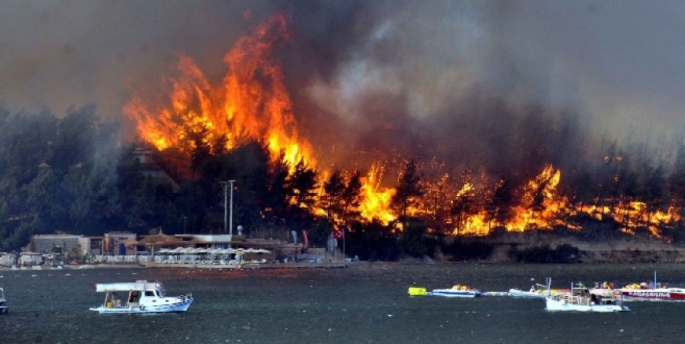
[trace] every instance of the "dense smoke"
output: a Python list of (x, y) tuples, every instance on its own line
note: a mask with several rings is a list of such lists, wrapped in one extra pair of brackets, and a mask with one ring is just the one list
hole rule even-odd
[[(655, 144), (646, 134), (669, 138), (663, 127), (682, 126), (673, 92), (665, 92), (674, 85), (657, 80), (671, 64), (658, 68), (648, 63), (649, 71), (658, 77), (646, 77), (643, 96), (632, 78), (642, 78), (635, 60), (624, 56), (636, 50), (623, 38), (634, 33), (627, 23), (657, 20), (639, 3), (629, 3), (618, 10), (614, 24), (601, 25), (611, 14), (605, 2), (575, 2), (571, 4), (540, 4), (536, 2), (466, 1), (230, 1), (159, 1), (129, 2), (65, 1), (6, 2), (0, 15), (0, 80), (0, 105), (14, 110), (47, 107), (60, 114), (72, 104), (95, 103), (105, 118), (119, 118), (123, 105), (135, 94), (155, 94), (162, 78), (174, 69), (179, 52), (193, 59), (212, 83), (220, 83), (227, 70), (223, 58), (237, 39), (275, 13), (286, 13), (292, 36), (274, 52), (282, 65), (301, 135), (311, 142), (322, 166), (365, 168), (377, 161), (396, 167), (400, 158), (435, 159), (445, 162), (451, 174), (465, 168), (484, 168), (494, 177), (536, 174), (544, 163), (552, 163), (568, 171), (587, 160), (600, 163), (607, 143), (616, 140)], [(649, 39), (665, 28), (658, 26), (633, 37), (639, 43), (651, 42), (639, 57), (651, 62), (650, 52), (669, 42)], [(602, 54), (612, 49), (625, 60), (611, 60)], [(657, 102), (646, 100), (658, 94)]]

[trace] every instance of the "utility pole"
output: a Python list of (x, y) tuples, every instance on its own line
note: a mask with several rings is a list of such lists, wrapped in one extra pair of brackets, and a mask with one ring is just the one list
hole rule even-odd
[[(234, 184), (235, 180), (231, 180), (227, 181), (223, 181), (219, 182), (224, 186), (224, 233), (228, 232), (232, 237), (232, 229), (233, 207), (233, 192)], [(230, 185), (230, 205), (227, 198), (229, 197), (228, 192), (228, 188)], [(229, 211), (229, 206), (230, 208), (230, 218), (228, 213)], [(226, 227), (228, 222), (228, 228)]]
[(232, 239), (232, 232), (233, 212), (233, 194), (234, 184), (235, 180), (229, 180), (230, 186), (230, 208), (229, 227), (229, 233), (231, 236)]

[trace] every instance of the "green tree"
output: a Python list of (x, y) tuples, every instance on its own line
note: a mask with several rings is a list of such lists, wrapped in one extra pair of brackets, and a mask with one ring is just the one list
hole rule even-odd
[(94, 145), (93, 136), (94, 138), (97, 128), (97, 124), (99, 117), (95, 111), (96, 109), (95, 105), (88, 105), (77, 109), (73, 107), (69, 108), (65, 117), (59, 120), (57, 127), (57, 136), (53, 142), (48, 162), (51, 167), (62, 173), (67, 173), (70, 167), (80, 164), (86, 164), (91, 163), (94, 158), (94, 153), (92, 149)]
[(284, 154), (282, 153), (279, 159), (272, 163), (269, 175), (269, 191), (264, 210), (267, 220), (274, 225), (284, 225), (286, 219), (289, 202), (290, 189), (289, 176), (289, 168), (283, 160)]
[(289, 193), (289, 204), (296, 208), (307, 209), (311, 209), (316, 201), (316, 186), (317, 188), (316, 172), (311, 168), (301, 159), (296, 166), (294, 172), (288, 177), (288, 184), (290, 188)]
[(243, 226), (244, 230), (262, 225), (264, 221), (264, 215), (269, 203), (269, 184), (270, 180), (269, 167), (270, 158), (268, 148), (263, 144), (257, 141), (252, 141), (225, 152), (219, 159), (226, 162), (222, 168), (221, 181), (234, 180), (233, 217), (234, 229), (239, 225)]
[(416, 170), (416, 165), (413, 159), (406, 163), (404, 169), (400, 175), (398, 183), (395, 189), (396, 191), (395, 195), (392, 197), (391, 204), (401, 215), (402, 219), (406, 220), (408, 208), (414, 205), (419, 197), (423, 196), (423, 191), (421, 186), (420, 179)]
[(328, 180), (324, 182), (324, 195), (323, 200), (325, 204), (323, 209), (326, 209), (327, 215), (332, 222), (337, 224), (341, 220), (341, 216), (344, 206), (342, 201), (346, 186), (345, 185), (342, 173), (338, 168), (331, 175)]
[(513, 199), (513, 192), (510, 181), (502, 177), (495, 186), (495, 190), (494, 192), (488, 208), (490, 211), (490, 218), (495, 221), (496, 225), (500, 226), (507, 222), (511, 215), (511, 206)]
[(342, 195), (342, 200), (344, 206), (342, 210), (343, 214), (343, 219), (348, 227), (350, 222), (359, 218), (360, 213), (358, 209), (362, 201), (362, 188), (361, 173), (359, 170), (355, 170), (347, 182)]

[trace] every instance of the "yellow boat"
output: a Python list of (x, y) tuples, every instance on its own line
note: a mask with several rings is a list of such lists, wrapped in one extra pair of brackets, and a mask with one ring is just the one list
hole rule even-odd
[(426, 288), (422, 287), (409, 287), (408, 290), (408, 294), (411, 296), (427, 296), (428, 294)]

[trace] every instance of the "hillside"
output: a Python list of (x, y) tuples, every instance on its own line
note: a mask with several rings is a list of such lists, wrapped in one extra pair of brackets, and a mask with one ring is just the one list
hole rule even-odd
[[(516, 256), (512, 252), (542, 251), (550, 249), (554, 250), (564, 246), (578, 249), (578, 254), (571, 257), (572, 262), (583, 263), (678, 263), (685, 262), (685, 245), (678, 243), (670, 243), (665, 240), (652, 237), (628, 235), (624, 235), (600, 240), (589, 240), (573, 234), (560, 234), (552, 232), (526, 232), (522, 233), (502, 233), (484, 238), (466, 238), (461, 241), (466, 244), (478, 241), (483, 244), (492, 245), (493, 251), (485, 261), (495, 263), (517, 262)], [(448, 255), (444, 257), (444, 259), (451, 259)]]

